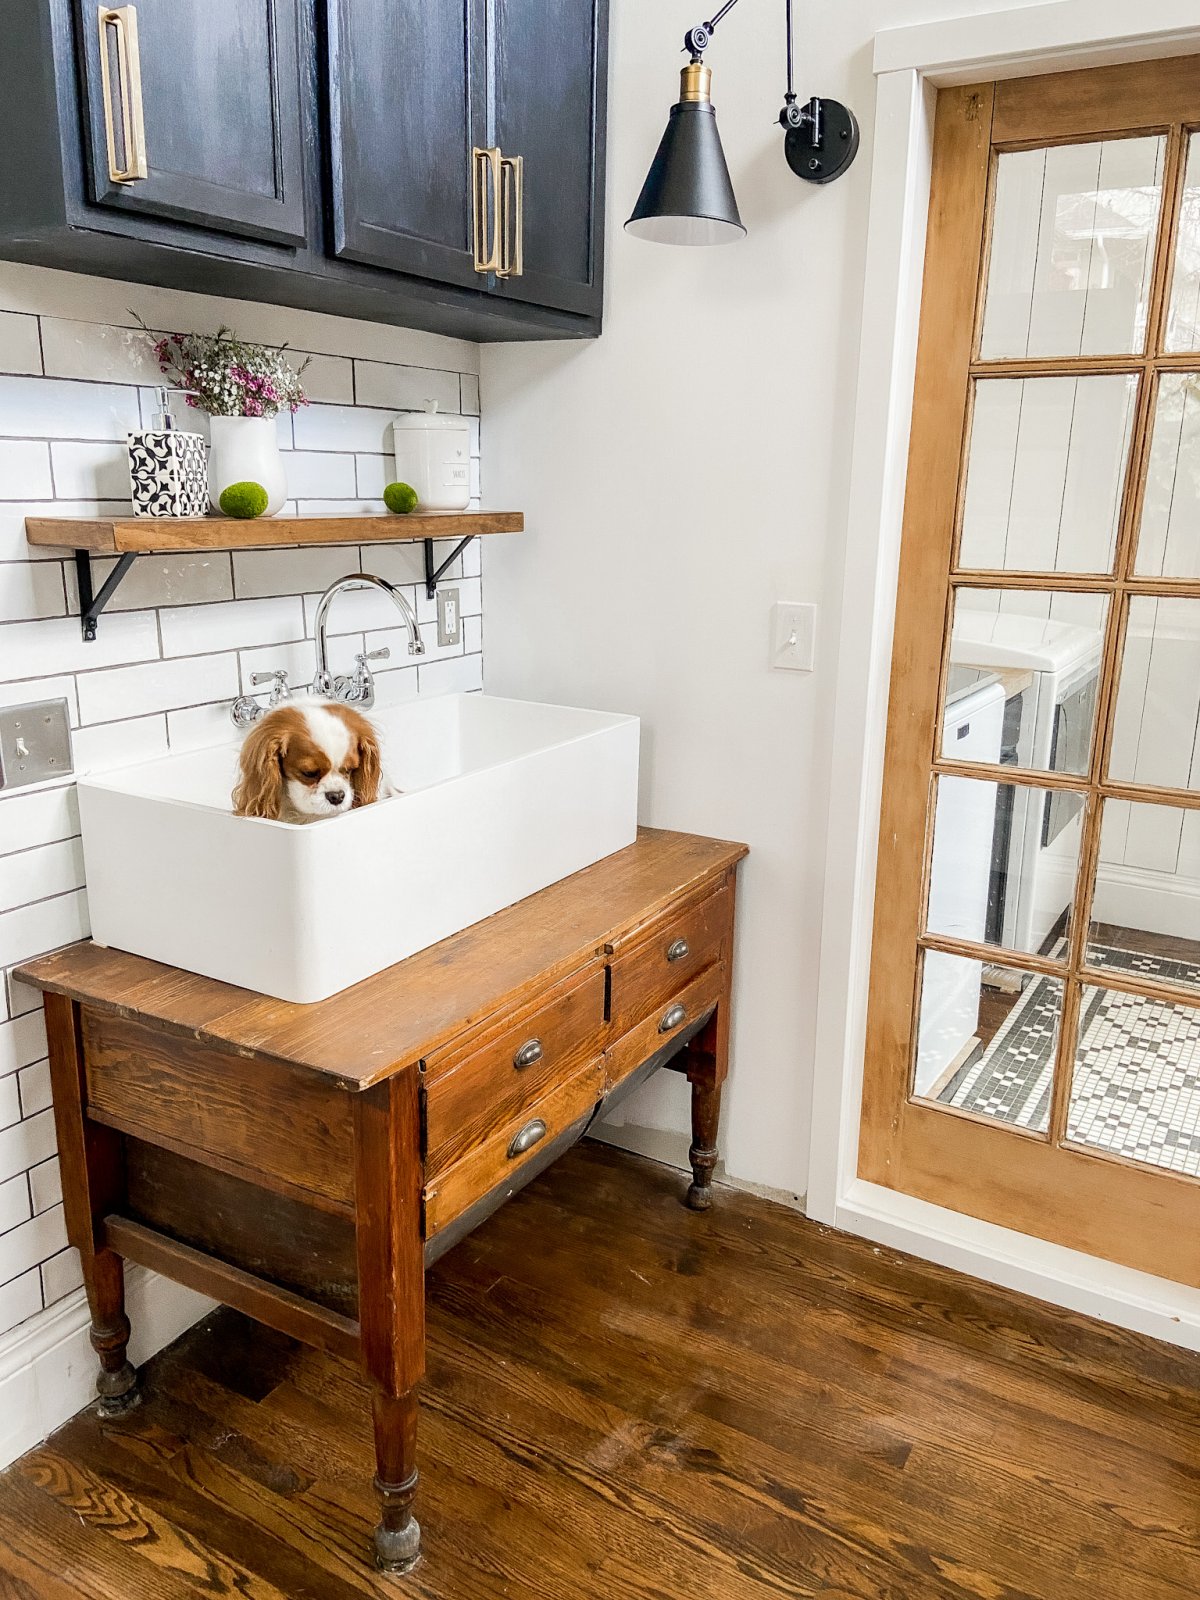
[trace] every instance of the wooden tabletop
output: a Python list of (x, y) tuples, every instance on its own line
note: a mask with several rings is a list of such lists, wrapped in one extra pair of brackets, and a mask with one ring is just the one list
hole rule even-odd
[(43, 990), (64, 994), (88, 1006), (137, 1018), (238, 1053), (264, 1056), (326, 1073), (353, 1090), (365, 1089), (504, 1008), (511, 1009), (654, 916), (663, 904), (735, 864), (748, 852), (743, 845), (682, 833), (641, 829), (636, 843), (326, 1000), (308, 1005), (288, 1003), (87, 941), (19, 966), (15, 976)]

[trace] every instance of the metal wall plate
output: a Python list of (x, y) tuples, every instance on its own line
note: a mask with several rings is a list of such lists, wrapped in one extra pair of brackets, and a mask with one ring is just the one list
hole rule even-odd
[(70, 775), (73, 769), (68, 703), (64, 698), (0, 709), (0, 789), (10, 789)]
[(462, 629), (459, 591), (457, 587), (438, 589), (436, 597), (437, 605), (437, 642), (440, 647), (452, 646), (460, 642)]

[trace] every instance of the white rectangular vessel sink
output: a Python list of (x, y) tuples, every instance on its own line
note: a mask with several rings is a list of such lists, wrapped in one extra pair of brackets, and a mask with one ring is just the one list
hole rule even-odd
[(383, 740), (386, 774), (404, 793), (348, 814), (302, 825), (233, 816), (230, 806), (239, 743), (171, 756), (78, 781), (91, 928), (95, 941), (295, 1003), (322, 1000), (635, 841), (640, 723), (633, 717), (472, 694), (425, 698), (369, 713)]

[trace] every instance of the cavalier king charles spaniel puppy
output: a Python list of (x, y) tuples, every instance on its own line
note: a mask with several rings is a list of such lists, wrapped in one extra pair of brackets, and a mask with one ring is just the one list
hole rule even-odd
[(241, 747), (239, 779), (233, 794), (233, 814), (303, 824), (349, 812), (392, 792), (383, 780), (380, 747), (377, 734), (367, 719), (349, 705), (315, 700), (302, 705), (286, 704), (264, 714), (253, 726)]

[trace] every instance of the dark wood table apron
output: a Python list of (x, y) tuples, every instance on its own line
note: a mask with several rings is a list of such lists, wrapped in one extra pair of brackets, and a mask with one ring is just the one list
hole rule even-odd
[(68, 1234), (82, 1257), (103, 1410), (116, 1416), (137, 1402), (137, 1376), (128, 1361), (122, 1261), (133, 1260), (310, 1344), (359, 1360), (372, 1382), (380, 1521), (373, 1534), (376, 1562), (387, 1571), (408, 1571), (420, 1553), (415, 1516), (417, 1385), (424, 1371), (424, 1268), (576, 1141), (598, 1114), (664, 1064), (686, 1074), (692, 1087), (691, 1207), (708, 1207), (728, 1049), (735, 878), (745, 847), (695, 836), (643, 829), (634, 845), (336, 996), (311, 1006), (291, 1005), (86, 941), (21, 967), (16, 975), (43, 990)]

